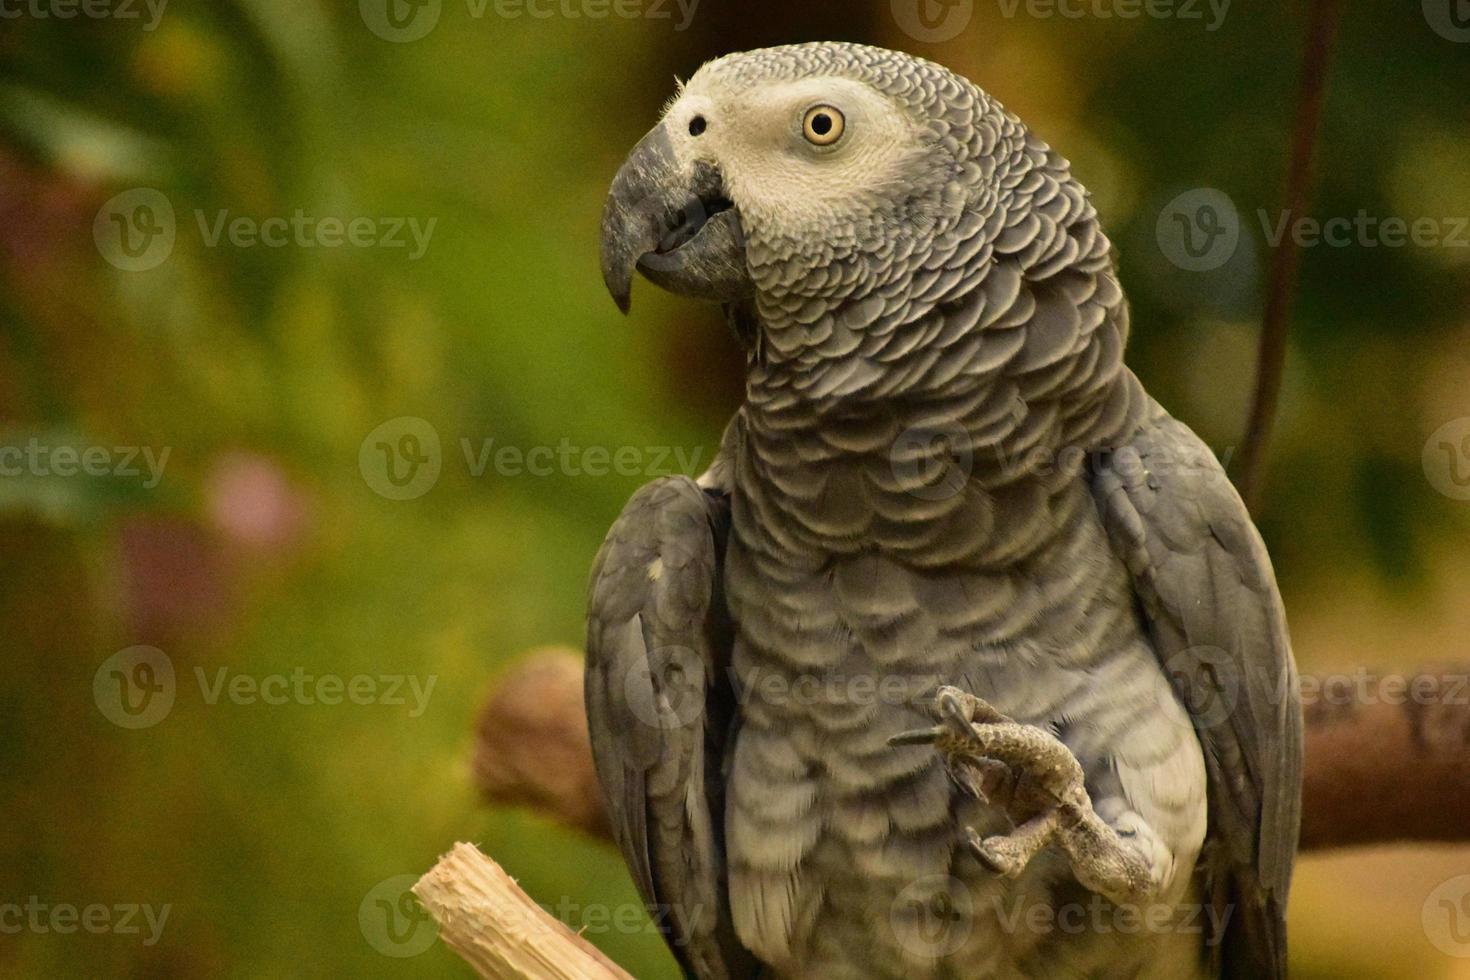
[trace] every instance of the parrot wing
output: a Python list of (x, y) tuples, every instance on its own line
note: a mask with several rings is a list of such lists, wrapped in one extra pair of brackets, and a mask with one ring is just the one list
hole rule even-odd
[(1194, 722), (1204, 753), (1209, 781), (1210, 826), (1203, 858), (1209, 879), (1209, 898), (1227, 918), (1223, 936), (1211, 937), (1225, 977), (1278, 978), (1286, 975), (1285, 905), (1298, 838), (1302, 765), (1302, 721), (1298, 688), (1283, 607), (1265, 547), (1245, 507), (1213, 454), (1193, 432), (1155, 405), (1130, 443), (1101, 458), (1093, 476), (1093, 491), (1113, 546), (1127, 564), (1156, 652)]
[(722, 559), (729, 523), (729, 497), (704, 490), (686, 477), (651, 482), (635, 494), (609, 533), (593, 567), (590, 584), (585, 695), (593, 753), (615, 837), (642, 896), (687, 975), (708, 980), (753, 976), (753, 962), (735, 937), (728, 906), (723, 843), (724, 748), (731, 735), (734, 701), (728, 669), (732, 633), (720, 588)]

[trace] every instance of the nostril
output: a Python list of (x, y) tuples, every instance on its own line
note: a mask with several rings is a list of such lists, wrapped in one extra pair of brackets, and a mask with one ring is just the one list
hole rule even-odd
[(697, 115), (691, 119), (689, 126), (689, 134), (696, 137), (702, 134), (707, 128), (707, 120), (701, 115)]

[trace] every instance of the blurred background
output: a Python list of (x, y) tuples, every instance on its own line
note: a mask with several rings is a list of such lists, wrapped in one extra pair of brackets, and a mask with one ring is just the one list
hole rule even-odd
[[(653, 475), (702, 469), (741, 393), (741, 361), (716, 311), (639, 286), (632, 320), (620, 318), (598, 279), (596, 230), (608, 181), (668, 95), (708, 57), (798, 39), (860, 39), (939, 59), (982, 85), (1073, 161), (1116, 245), (1135, 316), (1130, 361), (1155, 395), (1226, 457), (1241, 439), (1306, 19), (1302, 6), (1178, 2), (1152, 14), (1113, 0), (1059, 7), (1036, 0), (878, 0), (817, 6), (767, 0), (153, 0), (8, 0), (0, 6), (0, 774), (0, 975), (20, 977), (467, 976), (401, 895), (455, 839), (477, 841), (543, 902), (643, 979), (676, 976), (656, 934), (613, 914), (638, 900), (614, 851), (526, 812), (483, 806), (469, 774), (476, 708), (527, 648), (581, 641), (584, 577), (603, 534), (630, 493)], [(1315, 217), (1428, 219), (1436, 233), (1408, 241), (1364, 232), (1307, 247), (1262, 517), (1305, 671), (1389, 671), (1468, 658), (1470, 517), (1470, 23), (1455, 0), (1345, 8), (1319, 150)], [(1297, 977), (1470, 978), (1470, 924), (1436, 922), (1431, 893), (1470, 868), (1470, 849), (1386, 848), (1302, 860), (1291, 907)], [(1239, 240), (1203, 269), (1168, 240), (1170, 206), (1209, 187), (1223, 194)]]

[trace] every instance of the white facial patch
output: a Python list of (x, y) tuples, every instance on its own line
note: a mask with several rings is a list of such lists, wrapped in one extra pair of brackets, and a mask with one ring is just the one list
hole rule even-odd
[[(731, 198), (737, 203), (748, 229), (777, 224), (787, 233), (839, 228), (877, 201), (891, 198), (928, 165), (924, 132), (893, 102), (864, 83), (835, 76), (772, 82), (734, 89), (721, 77), (696, 74), (669, 110), (670, 130), (682, 163), (690, 167), (700, 159), (719, 167)], [(817, 146), (803, 134), (803, 117), (815, 106), (830, 106), (843, 116), (843, 133), (831, 146)], [(704, 120), (698, 136), (689, 134), (690, 124), (696, 116)]]

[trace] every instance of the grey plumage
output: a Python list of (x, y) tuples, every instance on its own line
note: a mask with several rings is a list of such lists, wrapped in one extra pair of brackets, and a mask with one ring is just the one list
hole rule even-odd
[[(670, 907), (669, 940), (694, 977), (792, 976), (881, 977), (1283, 975), (1285, 901), (1299, 816), (1300, 720), (1283, 612), (1265, 552), (1239, 500), (1206, 447), (1151, 400), (1121, 361), (1129, 320), (1105, 235), (1066, 162), (974, 85), (936, 65), (892, 51), (821, 43), (737, 54), (707, 65), (687, 85), (617, 179), (604, 220), (604, 276), (624, 306), (633, 262), (668, 289), (722, 300), (749, 350), (746, 402), (731, 423), (715, 466), (698, 481), (660, 481), (639, 492), (611, 532), (592, 574), (587, 700), (597, 763), (621, 848), (647, 902)], [(977, 782), (926, 745), (889, 745), (893, 735), (926, 725), (940, 684), (974, 695), (997, 713), (1055, 736), (1081, 765), (1087, 798), (1112, 842), (1149, 869), (1152, 904), (1172, 914), (1208, 906), (1223, 937), (1186, 931), (1040, 930), (1020, 924), (1015, 909), (1095, 906), (1074, 860), (1050, 846), (1011, 876), (995, 874), (965, 837), (1010, 834), (1017, 817), (1001, 793), (977, 799)], [(801, 119), (815, 104), (844, 113), (847, 130), (832, 149), (801, 144)], [(1219, 718), (1198, 701), (1212, 683), (1231, 704)]]
[[(643, 898), (680, 941), (675, 949), (687, 970), (700, 977), (747, 975), (749, 958), (732, 938), (723, 888), (723, 830), (716, 816), (724, 797), (721, 762), (730, 710), (728, 663), (730, 629), (723, 617), (718, 574), (728, 528), (728, 502), (706, 494), (687, 478), (652, 483), (635, 495), (612, 530), (594, 565), (590, 598), (589, 651), (586, 691), (587, 708), (600, 737), (592, 739), (595, 761), (608, 800), (615, 835)], [(745, 969), (732, 974), (731, 965), (745, 961)]]

